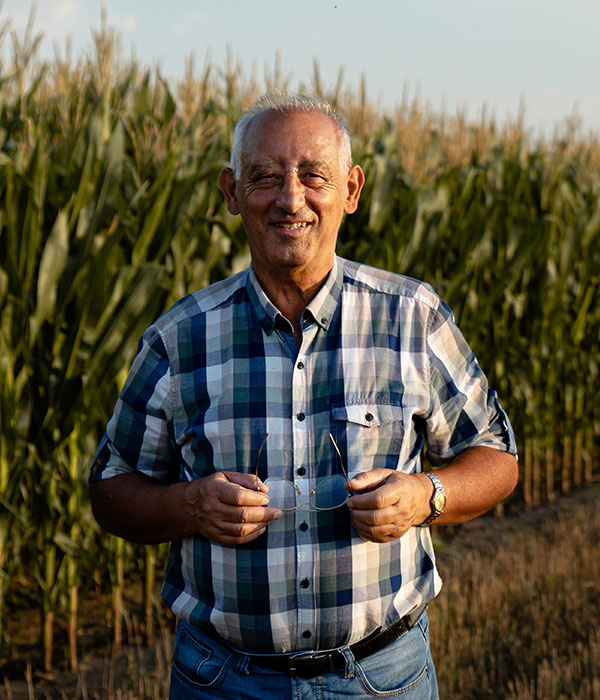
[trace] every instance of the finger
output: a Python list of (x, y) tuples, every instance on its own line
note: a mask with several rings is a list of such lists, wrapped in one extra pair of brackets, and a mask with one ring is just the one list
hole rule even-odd
[(234, 526), (249, 524), (260, 524), (267, 525), (271, 520), (282, 518), (282, 511), (276, 508), (260, 505), (261, 506), (245, 505), (240, 506), (223, 504), (215, 513), (215, 519), (222, 523), (228, 523)]
[(394, 510), (390, 508), (385, 508), (383, 509), (352, 509), (351, 512), (352, 521), (358, 525), (372, 527), (384, 526), (396, 520), (396, 514)]
[(373, 525), (363, 522), (353, 522), (354, 528), (359, 536), (368, 541), (379, 542), (389, 542), (403, 535), (409, 528), (408, 524), (401, 521), (389, 522)]
[(357, 530), (357, 534), (366, 541), (378, 543), (385, 543), (393, 541), (402, 536), (405, 532), (396, 532), (369, 530), (361, 531)]
[(227, 508), (220, 512), (215, 513), (213, 519), (207, 526), (205, 535), (211, 540), (230, 544), (237, 542), (249, 541), (261, 535), (271, 521), (282, 517), (282, 511), (272, 508)]
[(347, 486), (352, 493), (362, 493), (374, 490), (382, 486), (387, 482), (391, 475), (395, 473), (387, 469), (376, 469), (366, 472), (362, 472), (349, 480)]
[(219, 493), (219, 500), (231, 506), (265, 506), (268, 502), (268, 498), (266, 494), (267, 488), (258, 478), (252, 475), (244, 474), (240, 474), (236, 472), (223, 472), (220, 474)]
[(229, 482), (234, 483), (247, 489), (254, 491), (266, 492), (268, 488), (256, 475), (247, 473), (226, 471), (227, 472), (221, 472)]
[(219, 533), (215, 533), (207, 538), (223, 546), (236, 546), (250, 542), (263, 535), (266, 531), (266, 527), (262, 527), (245, 535), (238, 536), (225, 534), (220, 532)]
[(347, 502), (348, 507), (352, 510), (366, 510), (371, 511), (380, 510), (394, 506), (399, 502), (399, 496), (395, 488), (391, 486), (387, 487), (385, 485), (365, 493), (360, 493), (352, 495)]

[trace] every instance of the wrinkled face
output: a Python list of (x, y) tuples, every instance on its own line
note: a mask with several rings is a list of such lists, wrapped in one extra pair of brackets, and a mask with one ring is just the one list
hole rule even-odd
[(331, 268), (339, 227), (344, 213), (355, 211), (364, 179), (361, 169), (354, 165), (349, 171), (346, 164), (341, 162), (338, 127), (329, 117), (317, 111), (306, 113), (295, 111), (285, 114), (270, 112), (257, 116), (249, 125), (245, 138), (240, 177), (236, 182), (230, 169), (223, 170), (218, 182), (225, 195), (229, 212), (241, 215), (256, 272), (259, 278), (272, 277), (293, 269), (296, 278), (315, 281), (322, 280)]

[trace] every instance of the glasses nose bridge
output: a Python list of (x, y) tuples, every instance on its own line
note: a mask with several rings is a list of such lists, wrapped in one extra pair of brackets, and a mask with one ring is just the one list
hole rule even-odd
[[(317, 492), (320, 487), (322, 493), (328, 482), (331, 487), (331, 481), (337, 479), (342, 479), (347, 485), (348, 479), (346, 470), (344, 466), (341, 453), (331, 432), (329, 432), (328, 436), (336, 454), (339, 467), (339, 471), (334, 467), (335, 456), (330, 464), (330, 472), (325, 476), (309, 478), (309, 482), (314, 481), (313, 486), (305, 493), (301, 492), (299, 485), (285, 476), (277, 476), (267, 477), (264, 482), (268, 484), (269, 478), (273, 480), (271, 483), (280, 482), (285, 482), (291, 487), (295, 497), (296, 503), (292, 508), (282, 508), (285, 510), (295, 510), (302, 506), (308, 506), (308, 510), (331, 510), (342, 506), (346, 501), (349, 496), (348, 492), (345, 493), (345, 498), (339, 502), (337, 497), (335, 505), (320, 507), (316, 504)], [(261, 456), (266, 446), (269, 433), (267, 432), (261, 443), (256, 455), (255, 470), (255, 477), (260, 478), (258, 473)]]

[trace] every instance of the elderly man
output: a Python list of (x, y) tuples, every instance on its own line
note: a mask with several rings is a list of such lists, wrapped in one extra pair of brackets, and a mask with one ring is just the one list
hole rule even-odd
[[(250, 269), (184, 298), (147, 330), (91, 469), (92, 504), (100, 525), (121, 537), (145, 543), (172, 541), (162, 598), (179, 619), (171, 679), (171, 698), (357, 698), (370, 697), (437, 698), (437, 684), (430, 652), (426, 607), (440, 589), (428, 523), (459, 523), (481, 514), (513, 491), (517, 477), (514, 439), (509, 422), (447, 307), (427, 284), (337, 258), (334, 251), (342, 217), (356, 210), (365, 177), (360, 167), (352, 164), (348, 131), (328, 104), (317, 98), (266, 96), (245, 113), (235, 130), (231, 168), (223, 168), (218, 180), (230, 213), (241, 215), (252, 258)], [(444, 468), (424, 474), (421, 455), (426, 442), (430, 463)]]

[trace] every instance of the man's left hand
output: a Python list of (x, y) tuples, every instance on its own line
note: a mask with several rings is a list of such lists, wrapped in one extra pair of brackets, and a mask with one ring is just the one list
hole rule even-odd
[(386, 469), (376, 469), (371, 471), (361, 473), (349, 481), (349, 486), (353, 495), (347, 501), (355, 530), (364, 540), (376, 542), (388, 542), (404, 535), (410, 527), (421, 524), (430, 514), (430, 500), (433, 490), (433, 486), (429, 478), (421, 474), (406, 474)]

